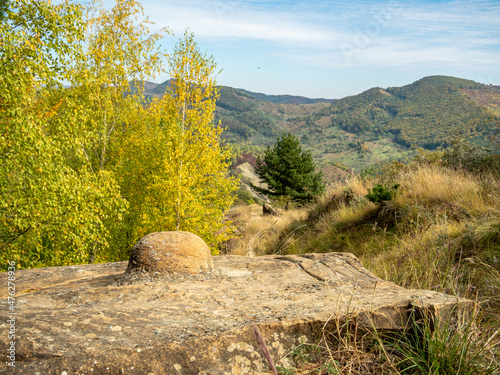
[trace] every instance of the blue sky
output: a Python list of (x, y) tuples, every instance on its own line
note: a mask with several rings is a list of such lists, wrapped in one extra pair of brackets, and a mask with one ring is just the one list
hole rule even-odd
[[(151, 30), (166, 26), (175, 33), (176, 38), (168, 37), (163, 44), (169, 49), (188, 27), (194, 34), (199, 46), (213, 56), (222, 72), (217, 78), (219, 84), (270, 94), (288, 94), (312, 97), (337, 98), (356, 94), (375, 86), (386, 87), (406, 85), (428, 75), (447, 75), (470, 79), (483, 83), (500, 85), (500, 0), (461, 1), (399, 0), (305, 1), (225, 0), (142, 0), (145, 13), (155, 23)], [(159, 77), (154, 81), (161, 82), (168, 77)]]

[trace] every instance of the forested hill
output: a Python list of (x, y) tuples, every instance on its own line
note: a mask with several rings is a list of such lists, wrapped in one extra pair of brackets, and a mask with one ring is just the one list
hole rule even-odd
[[(495, 128), (494, 118), (500, 115), (500, 87), (484, 85), (473, 81), (443, 76), (430, 76), (403, 87), (373, 88), (360, 94), (337, 100), (314, 99), (285, 95), (266, 95), (228, 87), (220, 86), (220, 97), (217, 103), (216, 118), (226, 128), (223, 137), (232, 143), (247, 147), (268, 145), (274, 142), (276, 136), (286, 129), (298, 135), (305, 148), (312, 150), (314, 157), (328, 178), (338, 174), (339, 170), (350, 168), (360, 170), (376, 163), (395, 158), (401, 158), (415, 147), (430, 149), (445, 146), (458, 137), (485, 146), (489, 145), (488, 140)], [(158, 95), (166, 87), (165, 83), (154, 87), (146, 87), (146, 94)]]
[(407, 147), (415, 146), (430, 149), (445, 145), (455, 136), (472, 139), (481, 144), (491, 129), (491, 123), (490, 118), (493, 113), (470, 98), (474, 98), (473, 93), (480, 92), (487, 93), (494, 97), (500, 97), (500, 89), (496, 87), (489, 87), (471, 81), (441, 76), (433, 76), (424, 78), (410, 85), (385, 89), (373, 88), (359, 95), (340, 100), (321, 113), (331, 115), (333, 125), (354, 134), (370, 132), (381, 133), (389, 132), (396, 135), (395, 142)]
[(242, 89), (235, 89), (230, 87), (224, 86), (220, 87), (222, 93), (226, 95), (231, 95), (231, 93), (248, 97), (248, 98), (260, 100), (266, 102), (274, 103), (279, 104), (310, 104), (320, 102), (328, 102), (333, 103), (336, 99), (314, 98), (314, 99), (301, 96), (287, 95), (269, 95), (262, 93), (258, 93), (249, 91)]

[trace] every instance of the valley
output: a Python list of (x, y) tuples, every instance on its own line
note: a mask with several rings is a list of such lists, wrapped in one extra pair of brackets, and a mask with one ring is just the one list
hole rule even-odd
[[(260, 153), (265, 146), (272, 145), (279, 134), (284, 131), (290, 131), (298, 136), (305, 149), (311, 150), (317, 165), (323, 171), (326, 181), (332, 181), (350, 171), (359, 172), (369, 167), (391, 160), (401, 160), (411, 156), (416, 148), (431, 150), (449, 145), (453, 140), (464, 139), (485, 147), (490, 146), (490, 139), (498, 126), (496, 122), (500, 113), (500, 87), (481, 84), (473, 81), (443, 76), (430, 76), (403, 87), (373, 88), (360, 94), (340, 99), (315, 99), (286, 95), (266, 95), (220, 85), (220, 96), (215, 114), (216, 120), (225, 128), (223, 139), (236, 146), (236, 152)], [(148, 84), (145, 88), (145, 95), (157, 96), (164, 92), (169, 82), (161, 84)]]

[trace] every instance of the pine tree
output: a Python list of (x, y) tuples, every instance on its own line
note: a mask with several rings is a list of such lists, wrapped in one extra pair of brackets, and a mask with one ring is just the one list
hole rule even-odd
[(257, 162), (256, 173), (260, 176), (261, 182), (267, 184), (268, 188), (264, 188), (253, 185), (252, 188), (256, 191), (264, 194), (274, 199), (285, 197), (297, 202), (307, 202), (311, 201), (325, 191), (325, 186), (322, 180), (322, 171), (316, 172), (314, 162), (310, 151), (304, 151), (297, 137), (288, 132), (278, 138), (274, 147), (268, 147), (262, 160), (259, 156)]

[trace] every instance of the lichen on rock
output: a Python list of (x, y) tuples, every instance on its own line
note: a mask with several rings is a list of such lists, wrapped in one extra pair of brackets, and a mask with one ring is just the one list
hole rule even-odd
[[(170, 237), (172, 242), (185, 239), (185, 235), (167, 236), (154, 234), (140, 245), (148, 248), (145, 259), (134, 253), (136, 271), (129, 271), (131, 281), (122, 281), (128, 262), (80, 265), (16, 271), (16, 328), (16, 374), (132, 374), (233, 375), (268, 373), (268, 365), (248, 318), (255, 322), (277, 366), (294, 367), (294, 359), (287, 354), (305, 342), (316, 342), (321, 332), (337, 332), (347, 319), (355, 324), (357, 333), (367, 329), (396, 331), (406, 328), (414, 311), (427, 311), (440, 319), (448, 319), (456, 311), (473, 306), (474, 302), (427, 290), (408, 290), (377, 277), (363, 267), (351, 253), (336, 253), (252, 257), (236, 256), (213, 256), (214, 270), (191, 274), (173, 273), (159, 273), (171, 270), (162, 266), (160, 253), (151, 254), (149, 247)], [(8, 306), (7, 288), (0, 288), (0, 308)], [(7, 337), (11, 325), (0, 322), (0, 337)], [(8, 273), (0, 273), (0, 285), (7, 285)], [(0, 354), (7, 351), (7, 340), (0, 340)], [(5, 363), (0, 363), (0, 373), (12, 373)], [(147, 272), (140, 268), (157, 264)], [(181, 272), (185, 268), (177, 267), (170, 272)]]

